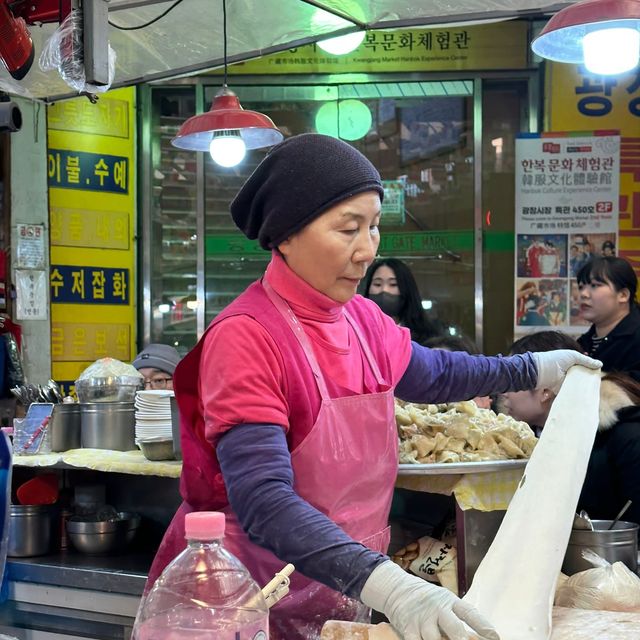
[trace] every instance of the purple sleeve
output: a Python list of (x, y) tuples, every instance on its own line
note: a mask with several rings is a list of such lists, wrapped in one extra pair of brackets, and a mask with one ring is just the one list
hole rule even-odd
[(299, 496), (293, 489), (293, 472), (284, 430), (280, 426), (265, 424), (242, 424), (234, 427), (221, 437), (216, 450), (231, 506), (243, 528), (252, 542), (269, 550), (284, 562), (290, 562), (304, 575), (352, 597), (359, 598), (364, 583), (375, 567), (388, 558), (351, 539), (341, 528)]
[(439, 349), (430, 349), (412, 342), (412, 352), (409, 364), (395, 391), (395, 395), (400, 399), (412, 402), (430, 403), (453, 402), (510, 391), (534, 389), (537, 381), (537, 370), (532, 356), (528, 353), (506, 357), (498, 356), (493, 357), (478, 355), (470, 355), (465, 352), (451, 352)]

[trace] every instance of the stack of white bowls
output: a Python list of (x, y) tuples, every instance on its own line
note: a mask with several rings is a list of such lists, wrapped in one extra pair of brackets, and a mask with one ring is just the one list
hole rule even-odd
[(146, 390), (137, 392), (135, 402), (135, 435), (136, 441), (151, 438), (172, 438), (171, 410), (170, 399), (175, 393), (171, 390)]

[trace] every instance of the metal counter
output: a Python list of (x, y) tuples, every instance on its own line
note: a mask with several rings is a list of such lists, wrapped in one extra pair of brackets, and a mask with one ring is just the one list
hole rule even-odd
[(154, 554), (131, 553), (117, 556), (88, 556), (70, 552), (62, 552), (53, 555), (30, 558), (7, 558), (9, 599), (0, 609), (0, 631), (23, 640), (103, 640), (128, 640), (130, 635), (147, 574)]

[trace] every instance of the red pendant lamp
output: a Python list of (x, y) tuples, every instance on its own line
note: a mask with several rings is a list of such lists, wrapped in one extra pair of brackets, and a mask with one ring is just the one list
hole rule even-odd
[(563, 9), (552, 17), (531, 46), (535, 54), (547, 59), (564, 63), (584, 64), (588, 71), (601, 75), (612, 75), (626, 72), (638, 65), (640, 52), (640, 0), (583, 0)]
[(222, 166), (231, 167), (239, 163), (244, 157), (246, 150), (270, 147), (282, 141), (284, 137), (270, 118), (261, 113), (243, 109), (238, 98), (227, 86), (227, 49), (226, 0), (222, 0), (223, 17), (224, 77), (223, 86), (214, 98), (211, 108), (208, 112), (194, 116), (185, 121), (171, 142), (176, 148), (198, 151), (209, 151), (214, 161)]

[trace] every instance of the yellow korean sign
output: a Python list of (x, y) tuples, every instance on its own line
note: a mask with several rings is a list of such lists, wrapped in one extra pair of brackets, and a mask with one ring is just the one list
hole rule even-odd
[(619, 254), (633, 264), (636, 271), (640, 276), (640, 72), (636, 69), (625, 75), (614, 77), (595, 77), (576, 65), (554, 63), (549, 67), (547, 91), (546, 129), (550, 131), (610, 130), (619, 132), (621, 137), (620, 162), (619, 236)]
[(367, 32), (364, 40), (357, 50), (349, 54), (337, 56), (326, 53), (315, 44), (305, 46), (242, 63), (233, 64), (230, 71), (234, 74), (314, 73), (360, 73), (470, 70), (483, 69), (526, 68), (528, 61), (528, 28), (526, 23), (513, 21), (496, 24), (426, 29), (379, 30)]
[(135, 356), (136, 338), (135, 253), (134, 241), (135, 223), (135, 192), (134, 133), (135, 89), (128, 88), (107, 92), (93, 105), (84, 97), (58, 103), (48, 108), (48, 170), (51, 252), (50, 278), (52, 329), (51, 353), (54, 378), (68, 386), (88, 364), (101, 357), (110, 356), (128, 362)]

